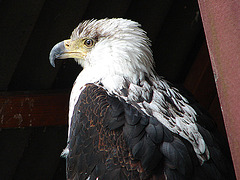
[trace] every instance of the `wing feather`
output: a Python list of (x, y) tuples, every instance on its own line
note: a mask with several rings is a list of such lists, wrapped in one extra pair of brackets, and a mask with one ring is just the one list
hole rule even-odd
[[(155, 117), (147, 115), (139, 109), (127, 103), (123, 99), (112, 96), (101, 86), (93, 84), (87, 84), (81, 93), (75, 106), (72, 118), (69, 136), (67, 160), (67, 179), (122, 179), (120, 180), (129, 179), (133, 180), (148, 179), (196, 179), (200, 178), (207, 179), (213, 179), (220, 178), (224, 179), (221, 173), (227, 173), (225, 169), (229, 169), (225, 164), (225, 159), (217, 144), (215, 142), (214, 136), (206, 129), (197, 124), (199, 131), (202, 135), (209, 149), (211, 155), (210, 159), (201, 165), (191, 143), (179, 135), (172, 132), (158, 120)], [(201, 123), (205, 124), (203, 119)]]

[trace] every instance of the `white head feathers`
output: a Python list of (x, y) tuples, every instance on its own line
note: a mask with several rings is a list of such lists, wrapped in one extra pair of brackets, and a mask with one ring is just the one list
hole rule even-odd
[(88, 37), (96, 40), (96, 44), (88, 54), (85, 60), (76, 60), (85, 68), (97, 66), (98, 70), (99, 68), (98, 73), (104, 73), (99, 71), (111, 71), (106, 73), (109, 75), (114, 75), (111, 73), (117, 73), (122, 75), (126, 75), (129, 73), (131, 78), (133, 73), (139, 77), (138, 73), (152, 74), (153, 68), (153, 60), (152, 53), (150, 47), (150, 42), (147, 36), (145, 31), (140, 28), (140, 24), (136, 22), (129, 20), (119, 18), (115, 19), (109, 19), (95, 20), (85, 21), (78, 26), (72, 33), (71, 39), (82, 38)]

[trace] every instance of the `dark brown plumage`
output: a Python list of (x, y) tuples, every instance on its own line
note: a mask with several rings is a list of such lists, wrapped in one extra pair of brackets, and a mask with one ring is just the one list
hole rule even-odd
[[(120, 100), (115, 97), (109, 96), (103, 87), (92, 84), (87, 84), (85, 89), (83, 90), (75, 107), (70, 130), (70, 135), (68, 148), (70, 149), (67, 159), (67, 179), (116, 179), (124, 180), (125, 179), (133, 180), (146, 179), (165, 179), (164, 173), (170, 179), (226, 179), (228, 174), (227, 170), (229, 165), (226, 157), (218, 150), (218, 146), (213, 140), (215, 137), (207, 130), (199, 126), (199, 128), (210, 149), (211, 159), (202, 165), (199, 162), (191, 144), (179, 136), (171, 132), (159, 122), (156, 118), (147, 116), (122, 100)], [(219, 156), (215, 158), (214, 154)]]
[(71, 93), (69, 105), (69, 133), (67, 146), (63, 153), (67, 162), (67, 179), (104, 180), (108, 179), (133, 180), (199, 180), (203, 179), (214, 180), (235, 179), (230, 155), (227, 144), (220, 136), (210, 116), (200, 108), (196, 102), (187, 98), (177, 89), (168, 82), (156, 74), (153, 68), (153, 59), (149, 41), (145, 31), (140, 28), (138, 23), (129, 20), (118, 18), (84, 21), (73, 31), (71, 39), (63, 41), (55, 45), (50, 54), (50, 64), (55, 65), (55, 58), (73, 58), (84, 67), (76, 80)]
[[(137, 168), (141, 168), (139, 163), (133, 160), (131, 153), (129, 153), (127, 146), (122, 133), (122, 127), (125, 122), (123, 105), (116, 98), (110, 97), (107, 95), (106, 91), (99, 87), (89, 84), (83, 92), (82, 92), (76, 105), (71, 126), (70, 142), (69, 147), (71, 150), (69, 153), (69, 157), (67, 160), (67, 179), (87, 179), (90, 173), (93, 176), (89, 179), (95, 179), (99, 177), (106, 179), (115, 179), (116, 177), (120, 177), (120, 179), (137, 179), (138, 175)], [(118, 122), (116, 127), (115, 122)]]

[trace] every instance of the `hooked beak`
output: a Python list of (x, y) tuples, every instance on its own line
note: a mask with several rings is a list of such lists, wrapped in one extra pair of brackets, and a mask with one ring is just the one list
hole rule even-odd
[(86, 48), (83, 42), (85, 42), (81, 39), (77, 40), (73, 40), (69, 39), (58, 43), (52, 49), (49, 56), (50, 63), (54, 68), (55, 66), (55, 59), (59, 59), (74, 58), (77, 63), (78, 61), (78, 63), (86, 57), (88, 52), (91, 50), (87, 48)]
[(63, 40), (62, 42), (57, 43), (52, 49), (49, 56), (50, 63), (54, 68), (55, 66), (55, 59), (62, 59), (64, 58), (64, 54), (66, 51), (65, 45)]

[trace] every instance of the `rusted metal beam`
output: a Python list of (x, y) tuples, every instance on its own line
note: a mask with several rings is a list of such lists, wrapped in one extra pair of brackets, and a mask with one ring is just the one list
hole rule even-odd
[(227, 132), (229, 142), (234, 164), (236, 174), (238, 179), (240, 179), (240, 158), (239, 154), (240, 150), (240, 110), (239, 112), (240, 104), (240, 50), (239, 46), (240, 42), (240, 2), (231, 0), (230, 1), (222, 0), (198, 0), (203, 23), (208, 45), (211, 61), (213, 69), (219, 97), (222, 111)]
[(68, 106), (69, 92), (63, 92), (41, 93), (26, 93), (22, 92), (20, 93), (0, 93), (0, 128), (9, 128), (39, 126), (63, 125), (67, 124), (67, 116)]

